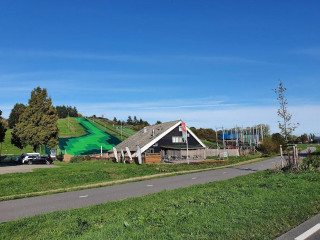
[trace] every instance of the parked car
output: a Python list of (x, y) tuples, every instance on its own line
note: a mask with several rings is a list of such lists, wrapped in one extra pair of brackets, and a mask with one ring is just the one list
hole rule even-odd
[(40, 154), (38, 153), (24, 153), (22, 154), (18, 157), (16, 158), (16, 162), (20, 164), (28, 163), (30, 159), (36, 157), (40, 157)]
[(49, 155), (43, 155), (41, 156), (33, 156), (28, 160), (28, 164), (30, 165), (36, 163), (43, 163), (48, 164), (46, 165), (52, 164), (53, 160), (52, 159)]
[(22, 164), (30, 164), (30, 165), (34, 163), (39, 163), (52, 164), (53, 160), (49, 155), (41, 155), (38, 153), (24, 153), (17, 158), (16, 159), (17, 163)]

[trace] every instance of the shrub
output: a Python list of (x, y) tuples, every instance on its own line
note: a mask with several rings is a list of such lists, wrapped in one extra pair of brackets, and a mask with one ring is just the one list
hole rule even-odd
[(310, 170), (312, 171), (317, 169), (320, 168), (320, 156), (313, 156), (310, 150), (307, 153), (307, 157), (303, 159), (300, 166), (300, 170)]
[(74, 156), (70, 159), (70, 163), (77, 163), (85, 161), (87, 161), (91, 160), (91, 157), (88, 155), (84, 155), (86, 156)]
[(273, 153), (279, 153), (280, 150), (279, 149), (280, 144), (274, 141), (273, 140), (272, 138), (268, 137), (266, 137), (261, 145), (259, 146), (258, 151), (265, 155), (271, 155)]
[(70, 163), (78, 163), (83, 161), (84, 160), (83, 157), (79, 156), (74, 156), (70, 159)]

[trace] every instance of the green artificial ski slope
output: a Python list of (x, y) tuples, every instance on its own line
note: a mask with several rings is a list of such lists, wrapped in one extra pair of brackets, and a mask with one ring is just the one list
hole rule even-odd
[(84, 136), (79, 137), (65, 138), (59, 138), (59, 147), (64, 154), (66, 149), (68, 154), (73, 155), (82, 155), (95, 154), (100, 153), (100, 149), (102, 145), (103, 152), (106, 152), (116, 145), (121, 142), (113, 136), (106, 133), (102, 130), (97, 127), (84, 118), (76, 118), (79, 122), (84, 128), (88, 134)]

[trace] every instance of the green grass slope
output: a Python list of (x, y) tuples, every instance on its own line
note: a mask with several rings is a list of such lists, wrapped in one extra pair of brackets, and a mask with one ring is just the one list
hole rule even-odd
[(120, 127), (116, 125), (114, 126), (106, 121), (102, 119), (94, 119), (94, 120), (90, 118), (91, 119), (88, 119), (91, 123), (105, 132), (113, 136), (121, 141), (123, 141), (133, 134), (129, 133), (129, 131), (132, 132), (134, 131), (123, 126), (122, 137), (121, 136), (121, 132)]
[[(60, 138), (65, 137), (76, 137), (86, 135), (87, 133), (84, 128), (80, 125), (77, 119), (75, 118), (70, 117), (68, 121), (68, 119), (68, 118), (58, 120), (59, 136)], [(69, 121), (69, 126), (68, 128), (68, 123)]]
[(88, 134), (84, 136), (79, 137), (67, 138), (59, 138), (59, 147), (64, 153), (67, 149), (67, 153), (71, 155), (82, 155), (95, 154), (100, 153), (100, 148), (102, 145), (103, 153), (111, 149), (121, 141), (112, 135), (106, 133), (102, 130), (84, 118), (76, 118), (79, 123), (85, 130)]
[(9, 155), (7, 154), (19, 155), (23, 153), (29, 152), (33, 152), (33, 150), (31, 146), (28, 146), (22, 149), (22, 150), (16, 147), (12, 144), (11, 143), (11, 136), (12, 130), (10, 129), (9, 128), (6, 132), (5, 139), (2, 145), (2, 155)]

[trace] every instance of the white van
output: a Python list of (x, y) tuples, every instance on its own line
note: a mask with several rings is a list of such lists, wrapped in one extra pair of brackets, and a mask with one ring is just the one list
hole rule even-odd
[(16, 158), (17, 163), (24, 164), (24, 163), (28, 163), (30, 159), (36, 158), (40, 158), (40, 154), (38, 153), (25, 153), (21, 154), (18, 158)]

